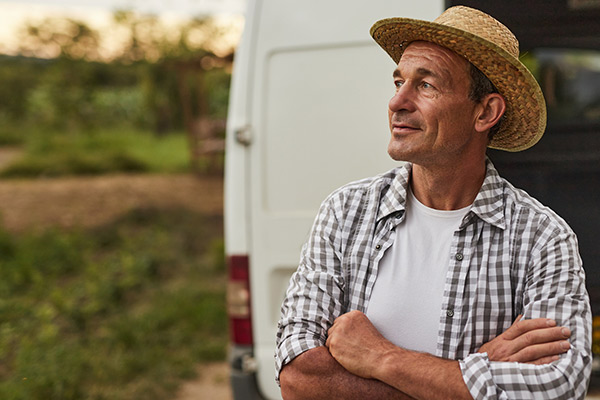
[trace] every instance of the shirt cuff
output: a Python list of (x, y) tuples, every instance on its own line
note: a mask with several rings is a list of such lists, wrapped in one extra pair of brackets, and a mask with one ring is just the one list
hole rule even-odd
[(279, 378), (281, 369), (295, 358), (306, 351), (325, 345), (325, 339), (320, 336), (315, 334), (306, 333), (304, 334), (299, 334), (291, 335), (280, 341), (276, 349), (275, 355), (276, 381), (279, 386)]
[(505, 393), (501, 393), (499, 396), (494, 389), (495, 387), (490, 367), (490, 362), (487, 353), (475, 353), (469, 355), (464, 359), (459, 361), (459, 363), (464, 381), (473, 399), (507, 399)]

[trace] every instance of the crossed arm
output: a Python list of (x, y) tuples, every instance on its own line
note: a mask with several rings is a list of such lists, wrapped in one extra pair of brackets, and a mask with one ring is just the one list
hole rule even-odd
[[(517, 280), (515, 307), (507, 311), (521, 310), (527, 319), (517, 321), (503, 333), (479, 348), (477, 352), (465, 353), (481, 343), (473, 325), (464, 348), (445, 352), (455, 355), (459, 361), (444, 359), (395, 347), (380, 336), (365, 316), (357, 312), (342, 314), (349, 309), (362, 309), (361, 300), (352, 290), (362, 291), (362, 286), (344, 279), (347, 266), (342, 263), (343, 229), (337, 223), (343, 219), (333, 214), (332, 208), (324, 207), (310, 240), (304, 247), (299, 269), (292, 279), (284, 304), (279, 328), (276, 364), (284, 398), (370, 399), (485, 398), (537, 398), (584, 399), (591, 368), (591, 315), (582, 266), (574, 234), (566, 229), (546, 229), (537, 241), (520, 250), (528, 258), (520, 259), (514, 270), (520, 273)], [(506, 324), (506, 320), (491, 321), (491, 332)], [(512, 288), (507, 271), (506, 281), (496, 283)], [(486, 301), (484, 290), (481, 297), (471, 300)], [(571, 328), (565, 331), (553, 321)], [(450, 338), (462, 345), (461, 338)]]
[[(309, 350), (297, 357), (282, 369), (280, 377), (283, 399), (365, 399), (427, 399), (431, 398), (468, 399), (472, 398), (464, 382), (458, 361), (442, 359), (428, 354), (406, 350), (392, 344), (379, 333), (364, 314), (358, 311), (353, 311), (337, 318), (329, 330), (326, 345)], [(519, 317), (509, 329), (480, 348), (479, 352), (486, 352), (490, 361), (510, 361), (534, 364), (545, 364), (556, 360), (571, 347), (567, 340), (571, 333), (568, 328), (559, 328), (553, 320), (542, 318), (521, 321)]]

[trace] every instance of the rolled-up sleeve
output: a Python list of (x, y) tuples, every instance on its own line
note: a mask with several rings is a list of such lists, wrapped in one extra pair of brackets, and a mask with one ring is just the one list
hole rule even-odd
[(277, 381), (282, 368), (296, 357), (309, 349), (325, 345), (328, 330), (333, 323), (336, 317), (342, 314), (344, 293), (344, 280), (340, 268), (340, 239), (338, 222), (330, 204), (334, 200), (330, 198), (324, 202), (314, 223), (309, 239), (302, 249), (298, 270), (293, 274), (282, 306), (281, 317), (278, 326), (275, 358)]
[(571, 232), (552, 231), (547, 235), (540, 235), (539, 245), (533, 249), (531, 267), (528, 272), (526, 286), (523, 299), (523, 318), (552, 318), (561, 326), (567, 327), (572, 331), (569, 340), (571, 348), (556, 361), (550, 364), (539, 365), (511, 362), (500, 362), (490, 361), (486, 353), (472, 354), (459, 361), (464, 380), (474, 399), (583, 399), (586, 393), (591, 371), (591, 312), (588, 295), (585, 286), (585, 277), (575, 235)]

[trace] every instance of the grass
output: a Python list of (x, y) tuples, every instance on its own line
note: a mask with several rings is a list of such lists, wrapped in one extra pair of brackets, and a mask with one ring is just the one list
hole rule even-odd
[(75, 132), (67, 133), (57, 132), (29, 133), (23, 141), (24, 155), (0, 171), (0, 177), (48, 177), (72, 175), (94, 175), (121, 172), (153, 172), (172, 173), (189, 171), (190, 163), (187, 139), (184, 133), (173, 133), (160, 136), (131, 129), (122, 128), (100, 130), (92, 132)]
[(208, 217), (184, 210), (148, 210), (135, 211), (110, 225), (87, 231), (60, 232), (51, 230), (14, 236), (0, 229), (0, 273), (3, 278), (0, 282), (0, 399), (58, 399), (170, 399), (180, 380), (192, 377), (196, 363), (224, 359), (227, 344), (225, 308), (225, 272), (221, 222), (219, 218)]

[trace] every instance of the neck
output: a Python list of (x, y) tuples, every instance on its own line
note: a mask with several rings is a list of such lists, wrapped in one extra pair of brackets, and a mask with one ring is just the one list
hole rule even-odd
[(485, 177), (486, 168), (484, 155), (481, 159), (476, 162), (470, 163), (456, 163), (456, 165), (440, 166), (427, 166), (414, 164), (412, 170), (411, 187), (416, 198), (423, 204), (431, 208), (442, 210), (454, 210), (466, 207), (473, 203), (480, 189)]

